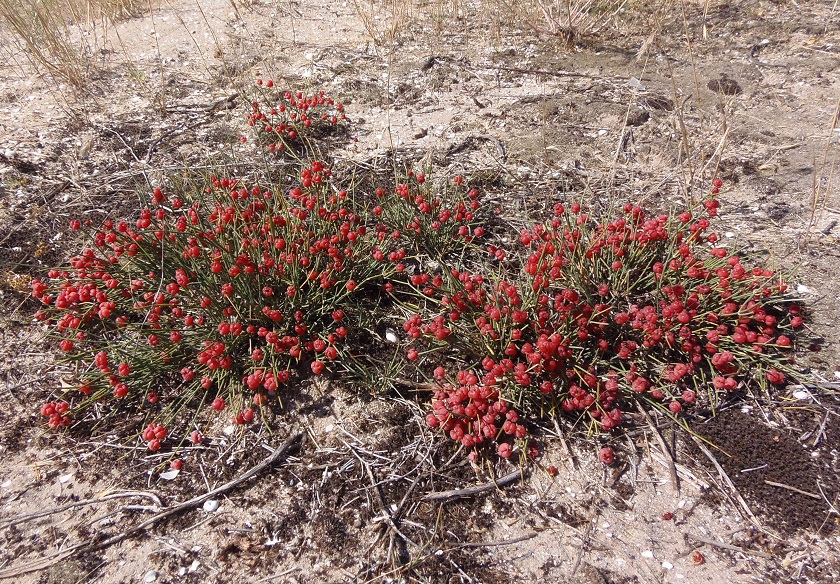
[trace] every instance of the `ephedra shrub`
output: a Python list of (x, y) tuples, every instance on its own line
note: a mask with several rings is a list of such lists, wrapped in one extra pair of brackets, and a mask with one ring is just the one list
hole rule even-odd
[(277, 91), (272, 80), (265, 81), (258, 80), (257, 85), (263, 90), (256, 100), (251, 101), (251, 110), (247, 118), (247, 124), (253, 129), (254, 139), (271, 153), (301, 152), (306, 149), (311, 150), (316, 147), (318, 142), (346, 127), (347, 120), (343, 104), (320, 92), (308, 96), (301, 92)]
[[(422, 253), (438, 255), (440, 248), (456, 252), (472, 239), (461, 235), (474, 219), (468, 205), (476, 198), (459, 180), (437, 195), (421, 173), (409, 172), (397, 187), (364, 195), (342, 188), (324, 163), (297, 157), (298, 150), (285, 166), (297, 173), (273, 187), (212, 174), (149, 193), (148, 204), (133, 221), (106, 221), (97, 228), (73, 220), (71, 228), (85, 230), (91, 244), (65, 267), (51, 270), (44, 281), (34, 280), (31, 291), (44, 304), (35, 317), (46, 324), (62, 352), (62, 360), (76, 372), (79, 391), (43, 405), (42, 412), (52, 428), (67, 426), (92, 406), (109, 411), (144, 408), (157, 421), (143, 436), (153, 450), (159, 448), (173, 419), (188, 406), (224, 410), (231, 403), (238, 405), (233, 417), (239, 423), (251, 422), (259, 408), (282, 398), (289, 386), (312, 374), (340, 373), (345, 380), (371, 378), (373, 363), (366, 354), (373, 327), (393, 310), (395, 286), (403, 290), (410, 277), (406, 267)], [(441, 216), (429, 225), (417, 218), (428, 208)], [(286, 151), (292, 151), (289, 135), (273, 135)], [(321, 94), (307, 109), (311, 114), (325, 100)]]
[(333, 176), (327, 165), (306, 153), (317, 133), (342, 122), (343, 106), (319, 93), (311, 97), (288, 92), (253, 103), (247, 119), (260, 146), (284, 156), (285, 182), (269, 184), (211, 175), (155, 189), (133, 221), (107, 221), (96, 228), (74, 221), (71, 227), (86, 230), (91, 245), (63, 267), (32, 283), (33, 293), (43, 304), (36, 318), (45, 323), (78, 378), (78, 390), (42, 406), (49, 427), (68, 426), (94, 404), (98, 411), (146, 410), (154, 421), (142, 435), (151, 450), (160, 449), (177, 414), (205, 407), (221, 410), (235, 403), (234, 421), (248, 423), (260, 408), (281, 399), (306, 376), (332, 372), (357, 381), (376, 379), (376, 361), (367, 354), (378, 323), (402, 319), (405, 362), (436, 383), (427, 421), (475, 455), (492, 445), (503, 458), (525, 450), (528, 418), (565, 415), (606, 433), (621, 424), (623, 411), (643, 403), (677, 418), (697, 404), (714, 409), (731, 392), (785, 381), (794, 330), (803, 325), (799, 306), (790, 301), (782, 278), (721, 245), (710, 227), (719, 207), (716, 198), (685, 211), (653, 216), (632, 203), (601, 216), (592, 216), (579, 204), (555, 205), (553, 216), (507, 238), (517, 243), (504, 247), (482, 244), (491, 230), (478, 193), (461, 176), (434, 187), (423, 172), (409, 171), (387, 185), (366, 192)]
[[(299, 183), (285, 193), (227, 178), (210, 176), (203, 188), (171, 194), (156, 188), (150, 203), (133, 223), (107, 221), (90, 235), (93, 245), (71, 260), (68, 269), (50, 271), (48, 282), (34, 281), (32, 293), (46, 305), (37, 315), (59, 338), (65, 360), (76, 364), (83, 397), (76, 410), (101, 400), (131, 403), (170, 400), (179, 405), (214, 394), (213, 408), (222, 409), (226, 396), (247, 389), (253, 403), (260, 406), (298, 376), (301, 366), (315, 374), (342, 368), (348, 344), (376, 313), (378, 291), (397, 268), (374, 258), (373, 250), (381, 246), (345, 191), (332, 188), (329, 170), (319, 161), (302, 170)], [(67, 413), (57, 411), (50, 416), (50, 425), (67, 425)], [(254, 414), (250, 407), (239, 413), (239, 421), (248, 421)]]
[(785, 282), (768, 268), (749, 264), (738, 252), (721, 247), (710, 227), (720, 204), (711, 198), (695, 210), (649, 217), (641, 207), (627, 204), (612, 217), (592, 217), (578, 204), (554, 206), (554, 217), (520, 233), (519, 269), (503, 260), (507, 255), (491, 245), (488, 251), (494, 259), (502, 259), (495, 269), (477, 272), (451, 268), (438, 297), (428, 299), (425, 312), (414, 315), (405, 325), (426, 352), (459, 350), (474, 367), (460, 370), (448, 383), (443, 366), (433, 372), (440, 381), (427, 421), (470, 449), (488, 441), (496, 443), (501, 457), (511, 456), (511, 439), (526, 437), (520, 414), (563, 413), (588, 423), (594, 431), (609, 431), (621, 424), (623, 412), (639, 403), (659, 408), (675, 418), (698, 404), (713, 409), (730, 393), (752, 387), (783, 384), (791, 368), (788, 361), (794, 331), (803, 325), (800, 306), (789, 301)]

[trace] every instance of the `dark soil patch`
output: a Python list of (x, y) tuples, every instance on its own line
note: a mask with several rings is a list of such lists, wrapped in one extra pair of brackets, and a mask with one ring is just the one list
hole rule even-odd
[[(831, 471), (831, 457), (826, 453), (808, 448), (799, 442), (788, 430), (771, 428), (752, 416), (737, 410), (729, 410), (695, 428), (700, 435), (717, 447), (713, 453), (733, 483), (754, 510), (763, 514), (773, 527), (782, 531), (812, 529), (827, 535), (833, 532), (837, 524), (831, 515), (829, 506), (820, 494), (821, 490), (830, 501), (835, 500), (840, 489), (837, 474)], [(810, 496), (797, 491), (809, 493), (818, 497)]]

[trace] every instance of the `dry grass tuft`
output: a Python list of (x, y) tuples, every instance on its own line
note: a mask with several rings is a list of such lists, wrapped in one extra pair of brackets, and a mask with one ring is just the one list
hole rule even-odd
[(570, 44), (583, 37), (594, 35), (611, 25), (615, 18), (626, 6), (628, 0), (610, 0), (602, 2), (591, 0), (538, 0), (534, 2), (518, 2), (514, 0), (493, 0), (538, 34), (555, 36), (563, 43)]
[(104, 48), (108, 30), (114, 20), (137, 15), (150, 5), (139, 0), (0, 0), (0, 26), (5, 29), (10, 38), (35, 66), (44, 69), (53, 76), (81, 88), (89, 80), (94, 67), (94, 59), (99, 50)]
[(376, 47), (393, 45), (394, 41), (408, 25), (412, 18), (414, 10), (414, 6), (412, 0), (353, 0), (353, 5), (357, 14), (362, 22), (368, 36)]

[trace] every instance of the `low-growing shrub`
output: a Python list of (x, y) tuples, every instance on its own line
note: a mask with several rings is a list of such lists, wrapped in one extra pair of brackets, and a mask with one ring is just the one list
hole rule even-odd
[[(315, 374), (338, 369), (351, 357), (346, 350), (380, 313), (380, 290), (400, 266), (383, 258), (396, 244), (369, 228), (351, 196), (333, 186), (328, 169), (317, 160), (301, 171), (298, 184), (285, 193), (232, 179), (209, 176), (205, 187), (169, 194), (158, 188), (135, 222), (108, 222), (89, 233), (94, 244), (72, 260), (68, 269), (51, 270), (47, 282), (33, 281), (33, 293), (46, 306), (36, 315), (59, 337), (65, 360), (76, 364), (84, 397), (74, 410), (104, 399), (122, 402), (173, 400), (180, 406), (196, 397), (216, 396), (215, 404), (244, 387), (253, 395), (252, 402), (258, 406), (299, 378), (302, 368)], [(63, 417), (51, 416), (51, 425), (59, 425), (67, 414), (62, 410)], [(77, 220), (71, 225), (77, 229), (84, 227)]]
[[(466, 384), (460, 372), (457, 388), (443, 383), (433, 399), (429, 422), (470, 448), (491, 436), (524, 435), (516, 416), (500, 429), (492, 413), (508, 411), (506, 400), (521, 413), (565, 413), (586, 419), (596, 430), (609, 431), (621, 423), (623, 411), (640, 399), (675, 416), (697, 403), (713, 408), (730, 392), (758, 385), (785, 383), (794, 330), (802, 326), (801, 307), (789, 301), (785, 281), (766, 267), (751, 267), (739, 253), (718, 246), (718, 237), (709, 230), (719, 202), (710, 198), (699, 209), (650, 217), (640, 207), (627, 204), (613, 217), (591, 217), (579, 204), (555, 205), (553, 219), (521, 231), (519, 255), (489, 247), (492, 259), (518, 256), (516, 262), (502, 261), (498, 267), (477, 273), (451, 267), (437, 296), (428, 299), (423, 310), (406, 321), (406, 330), (417, 339), (424, 353), (456, 351), (466, 362), (476, 364)], [(511, 447), (499, 445), (499, 454), (509, 455)]]
[(714, 409), (728, 394), (755, 386), (785, 383), (794, 330), (802, 326), (801, 307), (789, 301), (785, 282), (773, 272), (722, 246), (710, 228), (720, 206), (714, 197), (687, 211), (653, 215), (633, 204), (595, 215), (578, 203), (554, 205), (552, 216), (517, 234), (495, 233), (495, 241), (515, 241), (504, 247), (484, 243), (488, 224), (478, 193), (461, 176), (435, 187), (423, 172), (410, 171), (370, 193), (334, 176), (324, 162), (312, 160), (307, 141), (316, 139), (319, 125), (334, 126), (344, 119), (342, 105), (319, 94), (312, 97), (287, 92), (267, 111), (255, 100), (249, 120), (264, 148), (294, 152), (282, 165), (288, 175), (272, 185), (208, 175), (154, 190), (134, 221), (107, 221), (97, 228), (74, 220), (72, 228), (86, 230), (92, 244), (64, 268), (50, 270), (47, 280), (33, 280), (32, 293), (45, 305), (35, 317), (46, 324), (78, 378), (80, 392), (42, 406), (51, 428), (67, 426), (94, 403), (110, 411), (148, 408), (154, 420), (141, 435), (152, 451), (162, 447), (172, 421), (184, 408), (237, 406), (234, 421), (244, 424), (306, 376), (332, 372), (360, 382), (383, 376), (369, 355), (377, 326), (402, 319), (404, 361), (436, 383), (426, 421), (477, 456), (491, 444), (502, 458), (535, 451), (526, 444), (528, 417), (568, 415), (603, 433), (618, 427), (627, 408), (642, 402), (675, 417), (697, 404)]
[(312, 95), (305, 95), (301, 92), (279, 91), (272, 80), (258, 80), (257, 84), (263, 90), (258, 99), (251, 101), (251, 111), (247, 118), (247, 123), (252, 129), (258, 143), (266, 148), (269, 152), (282, 153), (289, 150), (300, 150), (313, 142), (323, 138), (347, 122), (343, 104), (325, 95), (322, 91)]

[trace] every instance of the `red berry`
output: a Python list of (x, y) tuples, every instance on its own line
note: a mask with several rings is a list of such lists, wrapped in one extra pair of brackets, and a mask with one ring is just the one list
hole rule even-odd
[(183, 461), (180, 459), (174, 459), (170, 464), (170, 468), (174, 470), (181, 470), (181, 469), (183, 465)]
[(220, 397), (216, 397), (218, 398), (215, 398), (210, 407), (216, 411), (220, 411), (224, 410), (226, 405), (224, 399)]
[(115, 397), (121, 399), (127, 396), (129, 392), (129, 387), (124, 383), (117, 383), (114, 387), (113, 393)]
[(599, 460), (606, 465), (610, 465), (614, 462), (615, 458), (614, 451), (608, 447), (603, 447), (599, 452)]
[(784, 383), (786, 378), (784, 374), (780, 372), (775, 369), (770, 369), (765, 373), (766, 378), (769, 382), (774, 384), (779, 385)]

